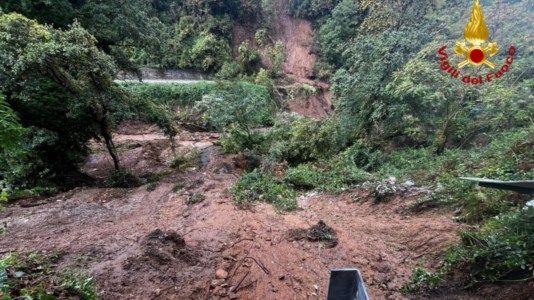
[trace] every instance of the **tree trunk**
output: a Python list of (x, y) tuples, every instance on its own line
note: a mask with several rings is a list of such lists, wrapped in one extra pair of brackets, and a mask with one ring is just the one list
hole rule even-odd
[(114, 162), (114, 166), (116, 170), (120, 170), (120, 163), (116, 148), (112, 139), (112, 137), (108, 124), (106, 120), (102, 120), (104, 121), (101, 121), (101, 134), (104, 139), (107, 149)]

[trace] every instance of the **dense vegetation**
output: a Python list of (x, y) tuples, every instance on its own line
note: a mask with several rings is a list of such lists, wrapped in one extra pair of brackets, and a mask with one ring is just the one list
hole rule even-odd
[[(402, 185), (385, 183), (389, 177), (431, 187), (433, 193), (418, 200), (412, 212), (433, 208), (459, 210), (458, 221), (479, 226), (461, 234), (462, 239), (448, 254), (442, 269), (435, 274), (416, 269), (414, 283), (435, 283), (459, 266), (470, 270), (470, 282), (531, 279), (534, 256), (532, 208), (523, 209), (527, 199), (511, 193), (479, 188), (458, 179), (459, 175), (511, 180), (534, 179), (534, 41), (533, 30), (534, 6), (530, 0), (506, 1), (487, 0), (482, 2), (493, 40), (499, 41), (500, 53), (490, 59), (500, 65), (506, 58), (510, 44), (518, 49), (509, 73), (488, 85), (465, 85), (439, 68), (436, 50), (447, 44), (451, 57), (455, 41), (460, 40), (471, 10), (471, 1), (288, 0), (288, 14), (312, 21), (315, 35), (313, 50), (318, 56), (313, 78), (331, 83), (335, 110), (329, 117), (319, 121), (282, 111), (287, 100), (277, 87), (295, 81), (282, 71), (286, 46), (276, 39), (278, 0), (143, 0), (125, 1), (75, 0), (23, 1), (5, 0), (0, 3), (0, 180), (3, 199), (69, 187), (88, 179), (77, 173), (77, 165), (88, 155), (90, 139), (103, 140), (118, 169), (109, 178), (119, 186), (127, 186), (136, 179), (122, 169), (111, 134), (117, 123), (131, 118), (158, 124), (172, 141), (179, 131), (177, 124), (185, 122), (222, 133), (221, 148), (228, 153), (243, 153), (249, 160), (249, 170), (231, 190), (238, 205), (246, 206), (260, 200), (272, 203), (281, 212), (298, 208), (296, 199), (301, 192), (312, 190), (337, 193), (358, 187), (369, 189), (375, 203), (386, 201)], [(146, 66), (197, 70), (210, 73), (219, 81), (182, 85), (115, 84), (113, 79), (118, 69), (134, 71)], [(235, 46), (234, 26), (238, 24), (250, 29), (255, 39)], [(482, 75), (489, 68), (463, 70)], [(178, 169), (187, 162), (177, 158), (173, 163)], [(304, 94), (314, 89), (302, 84)], [(258, 127), (271, 127), (261, 132)]]

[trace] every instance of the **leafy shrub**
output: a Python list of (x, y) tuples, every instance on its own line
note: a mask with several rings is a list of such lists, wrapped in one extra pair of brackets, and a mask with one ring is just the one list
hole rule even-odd
[(259, 46), (264, 46), (268, 44), (270, 39), (269, 32), (268, 34), (268, 29), (264, 28), (261, 28), (257, 30), (255, 34), (255, 40)]
[(278, 77), (281, 75), (282, 67), (283, 64), (285, 60), (285, 48), (284, 44), (280, 41), (278, 41), (272, 46), (270, 46), (265, 49), (264, 53), (267, 58), (268, 58), (272, 68), (272, 73), (274, 77)]
[(108, 185), (115, 188), (131, 188), (139, 186), (141, 183), (140, 181), (137, 177), (127, 170), (120, 169), (122, 170), (114, 170), (108, 175), (107, 182)]
[(534, 221), (534, 208), (529, 207), (522, 209), (518, 209), (491, 219), (482, 229), (461, 232), (461, 242), (452, 246), (450, 250), (445, 254), (443, 264), (435, 274), (419, 268), (414, 269), (413, 282), (404, 287), (404, 290), (409, 292), (430, 284), (434, 285), (445, 279), (456, 269), (468, 270), (466, 279), (470, 285), (483, 282), (514, 281), (533, 280), (532, 272), (534, 255), (534, 229), (531, 225)]
[(311, 164), (304, 164), (297, 167), (288, 169), (285, 174), (284, 181), (290, 184), (294, 187), (298, 189), (305, 189), (309, 190), (317, 188), (323, 183), (321, 179), (323, 179), (322, 170), (318, 170), (316, 167)]
[(412, 277), (410, 282), (403, 286), (402, 290), (405, 292), (413, 292), (423, 286), (436, 285), (440, 283), (443, 278), (441, 273), (436, 273), (436, 274), (425, 269), (424, 268), (416, 267), (413, 271)]
[(242, 207), (249, 205), (257, 201), (261, 201), (273, 204), (278, 211), (288, 211), (297, 209), (298, 207), (296, 199), (298, 193), (289, 187), (280, 179), (269, 173), (265, 174), (258, 169), (253, 171), (242, 176), (230, 190), (234, 197), (235, 202)]
[(239, 64), (235, 62), (225, 62), (215, 76), (217, 79), (222, 80), (229, 80), (238, 78), (241, 74), (242, 70)]
[(341, 147), (338, 137), (337, 130), (337, 124), (332, 120), (328, 120), (318, 123), (309, 118), (305, 118), (295, 114), (282, 114), (276, 121), (274, 126), (268, 135), (267, 142), (270, 144), (269, 155), (279, 161), (287, 161), (293, 165), (323, 158), (327, 158), (336, 153)]
[(239, 56), (238, 54), (237, 61), (239, 64), (242, 73), (247, 74), (251, 74), (255, 71), (257, 66), (260, 61), (260, 55), (258, 50), (249, 48), (248, 45), (248, 41), (244, 41), (239, 47), (238, 50)]
[(242, 130), (235, 126), (232, 126), (221, 136), (220, 141), (221, 146), (224, 153), (234, 153), (243, 152), (248, 150), (262, 152), (261, 147), (264, 146), (265, 136), (262, 132), (251, 132), (250, 135), (246, 132)]
[(519, 209), (510, 213), (498, 216), (492, 219), (479, 231), (462, 233), (462, 242), (461, 246), (465, 251), (460, 252), (464, 254), (456, 258), (455, 264), (468, 264), (471, 268), (471, 274), (474, 280), (478, 280), (497, 281), (503, 279), (519, 279), (532, 278), (532, 271), (534, 260), (534, 228), (532, 225), (534, 222), (534, 208), (530, 207), (523, 209)]
[(294, 17), (302, 18), (306, 19), (313, 20), (326, 15), (332, 10), (339, 1), (340, 0), (289, 0), (289, 14)]
[(208, 116), (210, 125), (222, 132), (228, 126), (233, 124), (246, 132), (250, 136), (252, 128), (272, 124), (273, 104), (267, 90), (263, 87), (248, 83), (241, 83), (239, 84), (227, 84), (221, 85), (219, 89), (212, 92), (204, 96), (202, 100), (196, 104), (197, 110), (204, 110)]

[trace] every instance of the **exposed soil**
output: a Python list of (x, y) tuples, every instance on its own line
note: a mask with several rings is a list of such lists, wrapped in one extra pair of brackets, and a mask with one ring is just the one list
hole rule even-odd
[[(403, 215), (404, 208), (415, 200), (420, 192), (416, 189), (394, 197), (390, 202), (373, 205), (370, 199), (365, 200), (366, 191), (349, 191), (337, 196), (312, 193), (299, 197), (300, 211), (283, 214), (276, 213), (271, 205), (260, 204), (249, 210), (240, 210), (233, 203), (228, 190), (242, 172), (243, 157), (238, 155), (221, 155), (216, 147), (201, 147), (214, 139), (208, 132), (202, 136), (183, 133), (178, 140), (178, 151), (188, 152), (194, 147), (204, 149), (208, 159), (203, 166), (182, 173), (168, 169), (169, 145), (165, 139), (135, 140), (130, 138), (147, 132), (141, 125), (136, 133), (127, 128), (130, 137), (118, 143), (123, 164), (137, 174), (167, 171), (154, 190), (148, 192), (147, 185), (132, 189), (80, 188), (47, 199), (32, 207), (22, 207), (19, 202), (10, 204), (0, 212), (0, 223), (8, 226), (0, 241), (0, 254), (11, 251), (60, 249), (65, 252), (61, 265), (66, 267), (74, 265), (89, 272), (104, 299), (326, 299), (330, 268), (358, 267), (362, 272), (372, 299), (401, 299), (426, 296), (409, 296), (401, 292), (402, 286), (409, 281), (414, 267), (420, 266), (433, 270), (439, 265), (438, 255), (456, 240), (459, 227), (447, 214), (430, 211), (415, 215)], [(472, 299), (499, 299), (496, 289), (482, 289), (473, 292), (456, 289), (452, 292), (436, 291), (434, 299)], [(83, 169), (93, 175), (102, 176), (110, 170), (111, 164), (98, 152), (89, 157)], [(204, 201), (186, 203), (191, 195), (205, 195)], [(515, 299), (527, 299), (524, 285)], [(315, 238), (312, 232), (324, 237), (335, 235), (336, 245), (331, 239)], [(294, 232), (304, 232), (307, 238), (298, 238)], [(130, 150), (131, 143), (140, 145)], [(362, 200), (354, 202), (355, 194)]]
[[(273, 42), (280, 41), (285, 45), (285, 61), (282, 67), (283, 73), (294, 83), (290, 86), (281, 86), (282, 94), (286, 89), (297, 87), (302, 84), (306, 84), (312, 86), (318, 90), (318, 94), (311, 96), (300, 96), (290, 100), (287, 109), (290, 111), (319, 120), (329, 115), (332, 109), (332, 96), (330, 92), (330, 85), (325, 82), (314, 80), (314, 67), (317, 61), (317, 56), (311, 52), (314, 41), (314, 36), (311, 22), (303, 19), (298, 19), (290, 17), (288, 13), (288, 0), (280, 0), (278, 3), (278, 9), (271, 38)], [(254, 37), (256, 26), (252, 23), (244, 25), (236, 25), (234, 28), (234, 55), (238, 55), (237, 49), (243, 42), (247, 42), (249, 47), (264, 50), (266, 47), (260, 47), (255, 41)], [(270, 67), (270, 62), (264, 55), (260, 55), (262, 65)]]
[(277, 17), (275, 24), (275, 34), (274, 39), (282, 41), (286, 48), (286, 60), (282, 67), (284, 73), (293, 78), (297, 84), (307, 84), (316, 87), (319, 91), (318, 95), (307, 97), (300, 97), (288, 103), (290, 111), (294, 112), (317, 119), (321, 119), (328, 115), (331, 110), (332, 99), (329, 90), (329, 85), (323, 82), (312, 80), (315, 66), (317, 60), (317, 56), (311, 52), (314, 41), (314, 37), (312, 25), (309, 21), (290, 17), (288, 13), (288, 0), (279, 0), (278, 5)]

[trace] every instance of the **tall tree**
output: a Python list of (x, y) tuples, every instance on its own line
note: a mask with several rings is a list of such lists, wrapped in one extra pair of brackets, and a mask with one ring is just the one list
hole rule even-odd
[[(0, 63), (0, 89), (4, 91), (9, 102), (19, 105), (23, 113), (21, 122), (31, 124), (44, 116), (49, 118), (50, 125), (41, 123), (39, 125), (57, 135), (64, 136), (71, 140), (79, 140), (74, 144), (80, 146), (75, 150), (69, 144), (58, 148), (59, 156), (69, 157), (69, 151), (79, 151), (85, 149), (90, 138), (102, 138), (113, 160), (116, 170), (120, 168), (119, 159), (112, 139), (111, 130), (113, 122), (111, 113), (114, 106), (124, 100), (122, 90), (114, 84), (113, 79), (116, 69), (112, 59), (96, 47), (96, 39), (92, 36), (76, 22), (66, 30), (58, 30), (43, 26), (16, 13), (0, 15), (0, 55), (3, 59)], [(62, 132), (58, 129), (61, 123), (75, 125)], [(47, 102), (47, 95), (43, 95), (42, 91), (56, 92), (55, 96)], [(33, 107), (24, 106), (28, 103), (33, 103)], [(54, 143), (61, 145), (61, 138)]]

